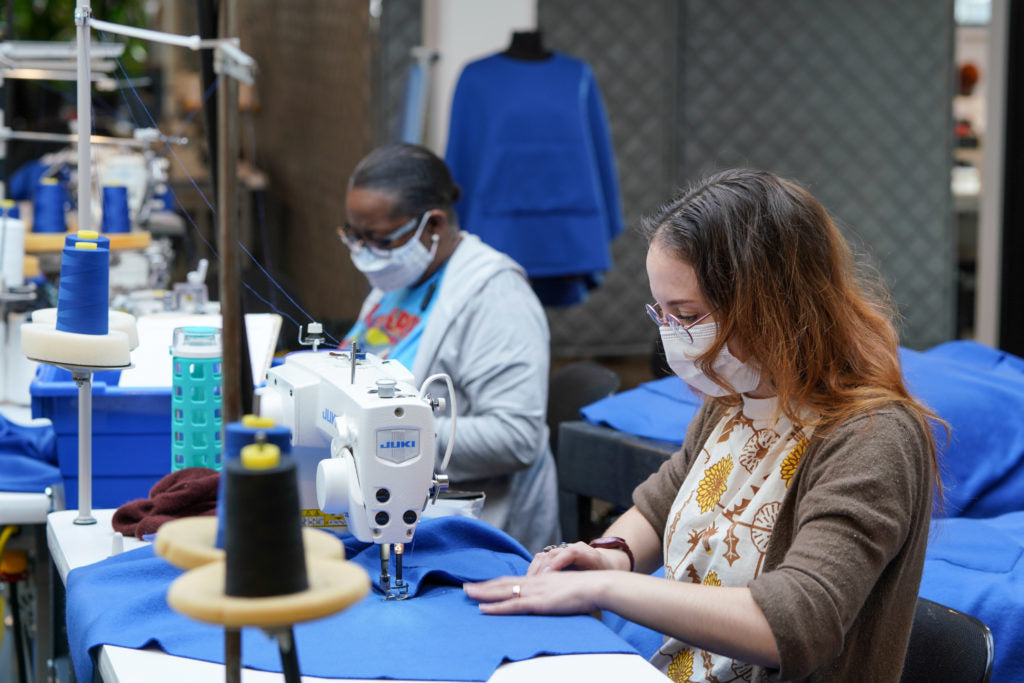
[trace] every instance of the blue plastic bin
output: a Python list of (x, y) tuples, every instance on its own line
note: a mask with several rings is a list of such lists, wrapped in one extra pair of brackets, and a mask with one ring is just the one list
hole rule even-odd
[[(148, 497), (151, 487), (170, 471), (171, 436), (170, 431), (171, 398), (170, 387), (118, 387), (120, 371), (96, 372), (92, 380), (92, 500), (94, 508), (115, 508), (129, 501)], [(68, 371), (49, 365), (40, 365), (30, 388), (32, 416), (51, 419), (56, 436), (59, 467), (64, 483), (67, 507), (74, 510), (78, 503), (78, 388)]]

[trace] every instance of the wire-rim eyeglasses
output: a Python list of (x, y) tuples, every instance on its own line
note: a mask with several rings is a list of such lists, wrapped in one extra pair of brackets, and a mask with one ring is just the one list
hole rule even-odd
[(383, 252), (391, 249), (393, 244), (409, 233), (417, 229), (423, 221), (423, 215), (413, 218), (385, 237), (370, 237), (354, 228), (346, 222), (338, 228), (339, 235), (343, 243), (352, 250), (360, 250), (364, 247)]
[(649, 303), (645, 305), (645, 309), (648, 315), (659, 327), (668, 326), (676, 333), (685, 333), (690, 343), (693, 343), (693, 339), (690, 329), (702, 322), (714, 313), (714, 310), (708, 312), (701, 316), (691, 323), (687, 324), (682, 323), (676, 316), (670, 313), (662, 314), (659, 305)]

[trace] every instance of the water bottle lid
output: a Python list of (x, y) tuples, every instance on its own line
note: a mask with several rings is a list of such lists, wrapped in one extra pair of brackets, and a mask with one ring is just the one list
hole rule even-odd
[(171, 352), (173, 356), (192, 358), (219, 358), (221, 354), (221, 330), (215, 327), (199, 326), (176, 327), (173, 332)]

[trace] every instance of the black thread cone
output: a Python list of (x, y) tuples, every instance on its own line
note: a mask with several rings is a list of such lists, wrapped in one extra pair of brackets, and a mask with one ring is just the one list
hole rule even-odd
[(245, 469), (240, 458), (232, 458), (225, 464), (225, 521), (224, 545), (226, 554), (226, 595), (238, 597), (264, 597), (294, 593), (308, 589), (297, 481), (297, 470), (294, 458), (282, 456), (279, 465), (268, 469)]

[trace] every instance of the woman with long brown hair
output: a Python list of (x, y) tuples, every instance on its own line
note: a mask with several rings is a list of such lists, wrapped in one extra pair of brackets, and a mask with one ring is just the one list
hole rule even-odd
[[(707, 400), (689, 426), (683, 448), (634, 492), (634, 504), (596, 541), (551, 548), (537, 555), (525, 577), (506, 577), (464, 587), (487, 614), (574, 613), (609, 610), (666, 635), (652, 662), (675, 680), (899, 680), (921, 577), (937, 471), (935, 445), (929, 424), (936, 416), (907, 393), (900, 371), (897, 336), (886, 296), (858, 275), (850, 249), (822, 205), (799, 185), (762, 171), (728, 170), (701, 181), (648, 219), (647, 270), (654, 302), (646, 310), (659, 327), (669, 367)], [(663, 563), (667, 579), (648, 576)]]

